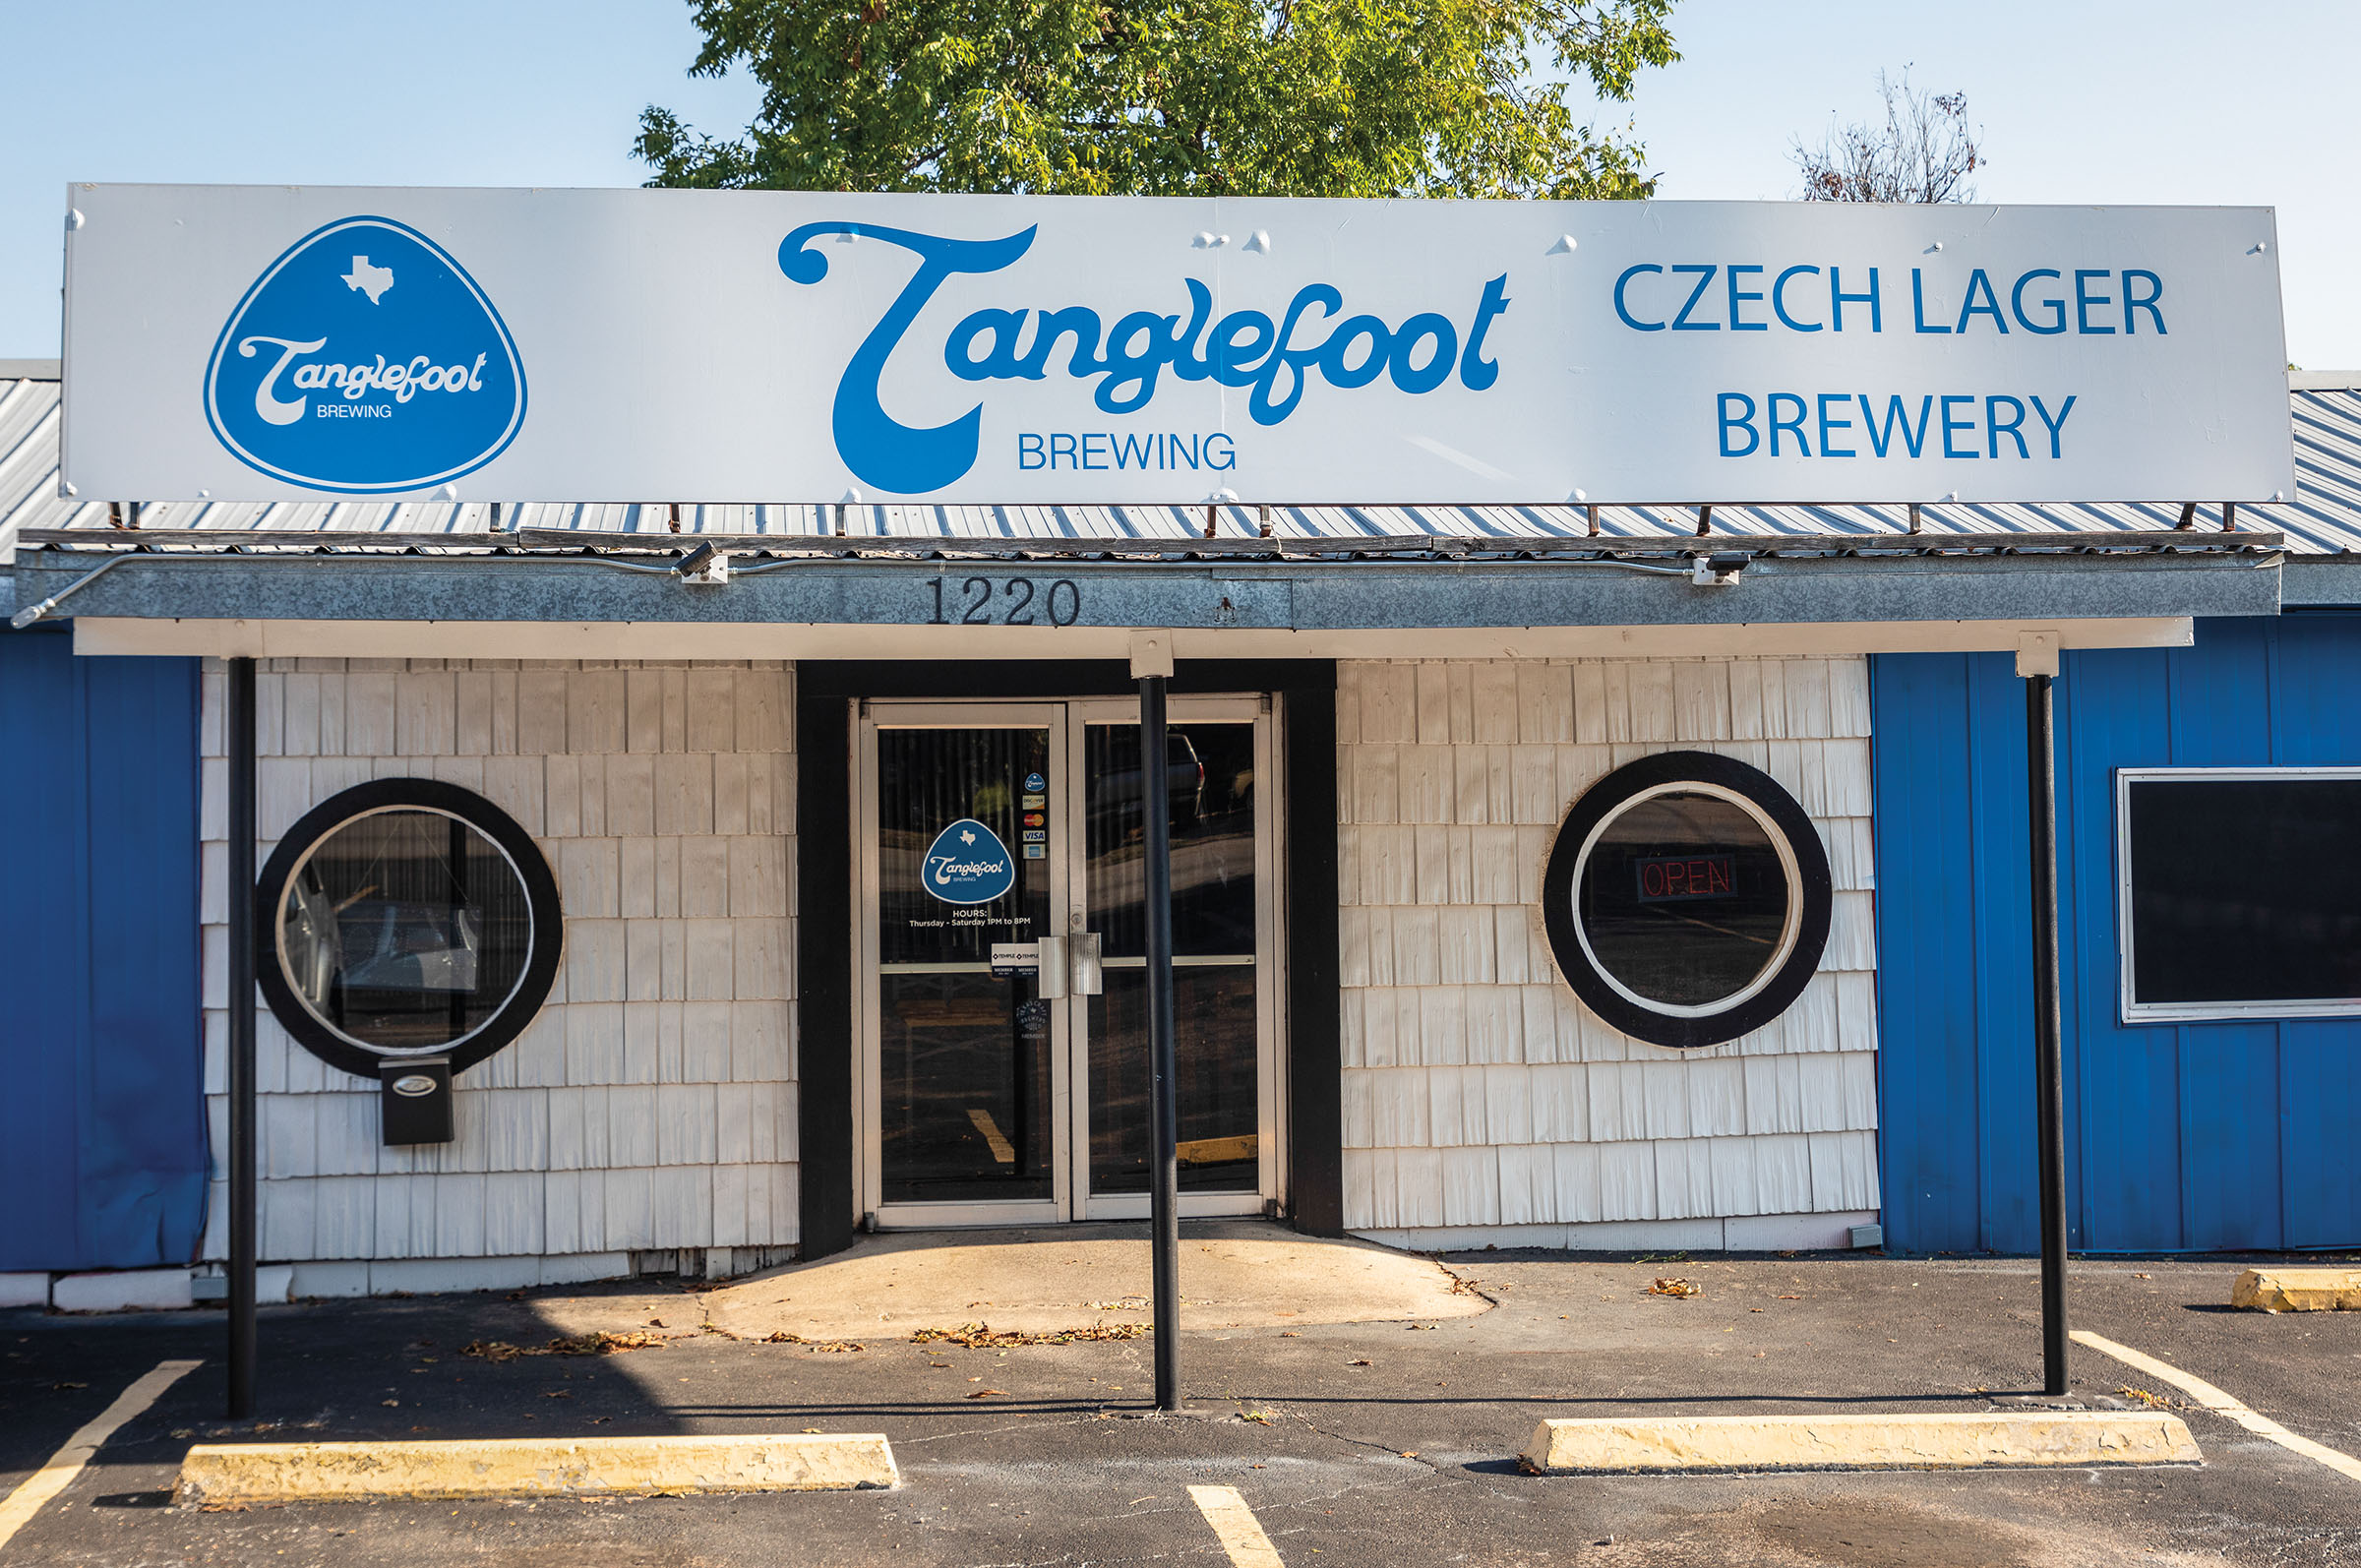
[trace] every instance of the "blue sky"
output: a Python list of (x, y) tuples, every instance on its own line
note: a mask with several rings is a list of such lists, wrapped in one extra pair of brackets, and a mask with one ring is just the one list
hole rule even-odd
[[(696, 39), (679, 0), (413, 0), (371, 6), (283, 1), (0, 0), (0, 100), (9, 106), (0, 155), (0, 358), (56, 354), (63, 187), (68, 180), (337, 184), (631, 185), (642, 178), (629, 151), (639, 108), (655, 100), (713, 130), (742, 127), (757, 101), (750, 83), (686, 81)], [(2346, 77), (2361, 54), (2361, 7), (2348, 0), (2254, 0), (2235, 8), (2178, 0), (1988, 0), (1973, 6), (1689, 0), (1673, 13), (1684, 61), (1646, 80), (1635, 103), (1602, 109), (1603, 119), (1633, 121), (1668, 198), (1778, 198), (1795, 194), (1787, 143), (1875, 110), (1874, 74), (1909, 64), (1920, 87), (1967, 90), (1991, 165), (1975, 182), (1984, 201), (2269, 205), (2278, 209), (2290, 357), (2308, 368), (2361, 369), (2361, 298), (2348, 280), (2361, 227)]]

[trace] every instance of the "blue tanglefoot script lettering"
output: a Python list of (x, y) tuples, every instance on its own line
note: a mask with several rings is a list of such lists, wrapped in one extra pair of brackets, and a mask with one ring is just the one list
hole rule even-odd
[(991, 241), (962, 240), (851, 221), (804, 224), (783, 239), (777, 256), (781, 270), (791, 280), (812, 285), (825, 276), (829, 263), (810, 242), (826, 233), (876, 238), (908, 249), (922, 258), (919, 269), (847, 364), (832, 405), (832, 432), (840, 454), (856, 475), (879, 488), (906, 494), (929, 491), (956, 481), (973, 465), (980, 441), (981, 405), (943, 425), (924, 429), (903, 425), (883, 412), (878, 387), (886, 362), (914, 319), (947, 278), (958, 273), (989, 273), (1009, 266), (1031, 248), (1036, 227)]
[[(1093, 309), (979, 309), (958, 322), (944, 341), (943, 363), (961, 381), (1045, 380), (1058, 367), (1074, 379), (1097, 379), (1093, 402), (1106, 413), (1133, 414), (1150, 404), (1163, 374), (1249, 391), (1248, 413), (1257, 425), (1277, 426), (1296, 410), (1315, 375), (1337, 389), (1363, 388), (1383, 376), (1405, 394), (1425, 394), (1455, 377), (1468, 391), (1483, 392), (1497, 382), (1499, 364), (1484, 353), (1489, 331), (1511, 303), (1504, 274), (1485, 283), (1466, 330), (1441, 313), (1417, 313), (1395, 328), (1372, 314), (1346, 315), (1342, 291), (1316, 281), (1300, 288), (1278, 321), (1246, 308), (1213, 319), (1213, 293), (1200, 279), (1183, 278), (1187, 316), (1135, 310), (1107, 326)], [(795, 228), (778, 248), (781, 271), (794, 281), (811, 285), (826, 275), (828, 261), (812, 243), (824, 234), (883, 240), (917, 254), (922, 265), (847, 364), (834, 397), (833, 432), (839, 453), (857, 476), (882, 490), (911, 495), (939, 488), (968, 473), (978, 454), (982, 404), (944, 425), (918, 429), (894, 421), (880, 406), (878, 387), (887, 361), (918, 315), (946, 280), (956, 274), (998, 272), (1027, 254), (1037, 232), (1032, 227), (999, 240), (959, 240), (857, 222), (820, 222)]]

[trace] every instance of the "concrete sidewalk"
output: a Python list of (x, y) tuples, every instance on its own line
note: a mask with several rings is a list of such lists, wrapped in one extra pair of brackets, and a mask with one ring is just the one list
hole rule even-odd
[[(780, 1331), (811, 1340), (842, 1340), (983, 1322), (996, 1331), (1036, 1334), (1150, 1321), (1151, 1256), (1145, 1223), (1022, 1230), (890, 1234), (864, 1237), (844, 1253), (724, 1286), (703, 1295), (707, 1325), (740, 1338), (760, 1340)], [(1192, 1222), (1181, 1243), (1180, 1260), (1182, 1329), (1264, 1328), (1473, 1316), (1492, 1304), (1433, 1260), (1358, 1240), (1312, 1238), (1266, 1221)]]

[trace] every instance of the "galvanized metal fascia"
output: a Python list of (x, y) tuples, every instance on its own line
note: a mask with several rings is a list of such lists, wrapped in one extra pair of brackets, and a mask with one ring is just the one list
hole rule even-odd
[(2290, 557), (2283, 572), (2282, 600), (2286, 607), (2361, 607), (2361, 556), (2316, 557)]
[[(1051, 584), (1068, 580), (1079, 588), (1080, 624), (1093, 626), (1318, 631), (1551, 626), (1744, 625), (2273, 615), (2279, 610), (2282, 556), (2209, 553), (1758, 559), (1731, 587), (1699, 587), (1683, 576), (1640, 575), (1600, 564), (1403, 562), (1181, 564), (1128, 561), (998, 563), (804, 561), (713, 587), (687, 587), (668, 574), (614, 573), (581, 558), (376, 556), (160, 556), (137, 558), (60, 607), (59, 613), (127, 618), (675, 623), (881, 626), (958, 623), (982, 579), (993, 625), (1017, 608), (1048, 625)], [(18, 557), (19, 602), (36, 602), (109, 557), (45, 549)], [(1020, 577), (1036, 585), (1023, 607), (1002, 584)]]

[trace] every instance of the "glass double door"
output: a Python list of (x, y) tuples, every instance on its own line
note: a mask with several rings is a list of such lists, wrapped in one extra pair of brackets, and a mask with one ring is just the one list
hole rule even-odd
[[(1145, 1216), (1150, 1170), (1150, 1067), (1145, 1026), (1143, 779), (1136, 704), (1123, 698), (1031, 703), (870, 703), (860, 728), (863, 1209), (887, 1227), (1008, 1224)], [(1164, 766), (1172, 843), (1180, 1184), (1184, 1214), (1255, 1213), (1276, 1192), (1273, 933), (1268, 727), (1255, 697), (1174, 700)]]

